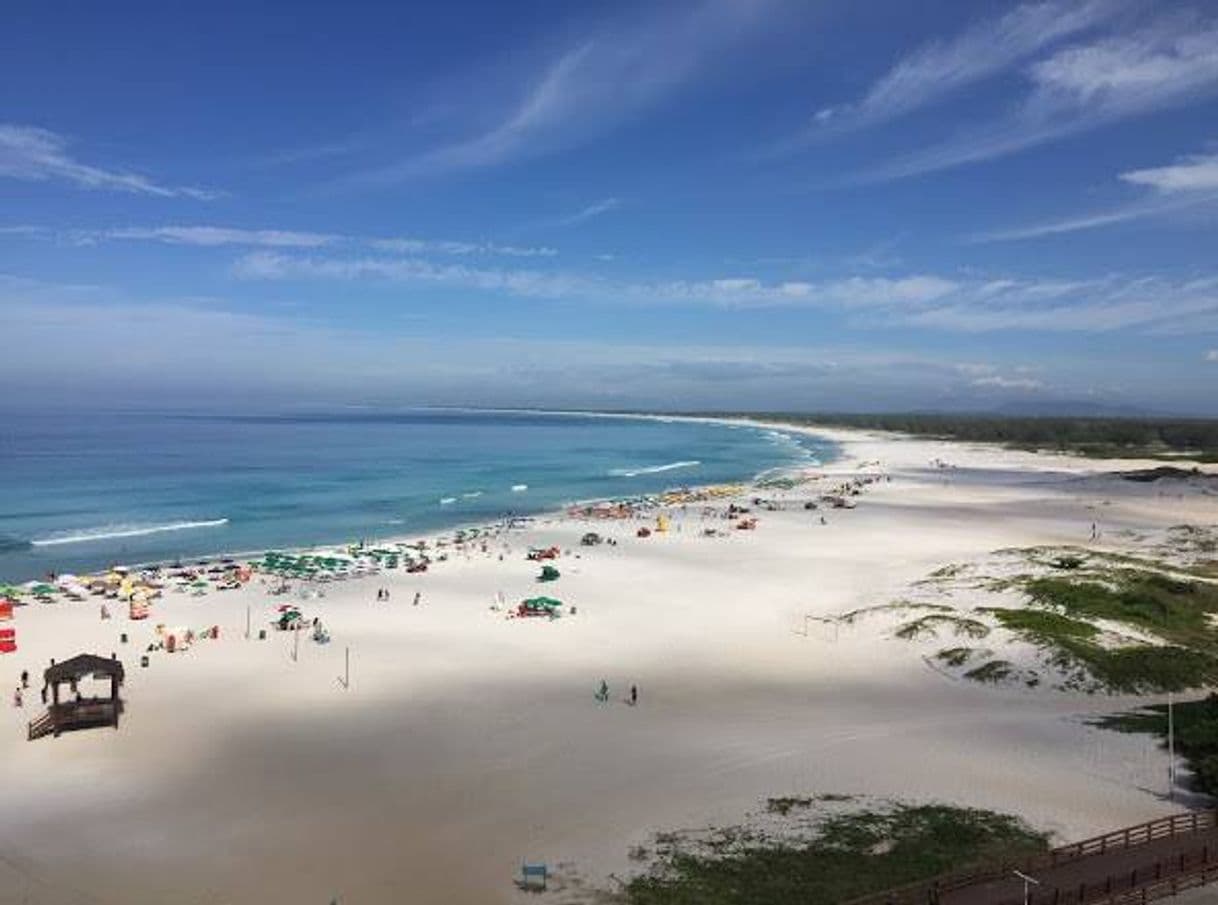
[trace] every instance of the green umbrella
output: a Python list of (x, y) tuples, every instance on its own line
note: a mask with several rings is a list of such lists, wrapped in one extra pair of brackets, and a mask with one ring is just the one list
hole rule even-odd
[(56, 588), (47, 584), (35, 584), (31, 589), (32, 593), (38, 596), (42, 596), (55, 593)]

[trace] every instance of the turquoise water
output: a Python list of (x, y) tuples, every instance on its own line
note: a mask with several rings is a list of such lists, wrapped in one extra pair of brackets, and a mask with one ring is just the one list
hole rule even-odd
[(192, 416), (153, 414), (6, 415), (0, 433), (0, 580), (21, 581), (52, 571), (86, 571), (117, 562), (145, 562), (413, 534), (554, 508), (573, 501), (648, 493), (679, 486), (745, 479), (771, 468), (831, 459), (835, 450), (829, 441), (757, 428), (688, 422), (529, 413), (422, 411), (299, 416)]

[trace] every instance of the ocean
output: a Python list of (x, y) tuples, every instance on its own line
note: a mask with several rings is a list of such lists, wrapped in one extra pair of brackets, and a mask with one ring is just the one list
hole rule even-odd
[(574, 501), (629, 496), (682, 486), (748, 479), (768, 469), (828, 462), (836, 452), (828, 440), (750, 426), (590, 415), (443, 410), (248, 416), (149, 414), (6, 414), (0, 427), (0, 582), (30, 580), (48, 572), (91, 571), (113, 563), (163, 561), (418, 534), (553, 509)]

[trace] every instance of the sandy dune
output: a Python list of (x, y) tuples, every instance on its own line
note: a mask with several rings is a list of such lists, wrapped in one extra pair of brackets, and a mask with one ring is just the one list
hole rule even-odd
[[(825, 471), (853, 476), (868, 461), (892, 478), (869, 489), (855, 511), (826, 513), (827, 526), (800, 506), (810, 488), (766, 496), (790, 501), (784, 511), (759, 513), (759, 530), (703, 539), (700, 508), (675, 513), (670, 533), (637, 541), (632, 523), (591, 526), (620, 540), (616, 547), (579, 548), (587, 524), (552, 518), (506, 536), (511, 553), (457, 555), (422, 576), (398, 574), (328, 586), (326, 599), (304, 605), (329, 625), (334, 642), (324, 647), (302, 638), (296, 663), (290, 635), (272, 632), (264, 643), (242, 638), (248, 606), (264, 626), (277, 603), (260, 584), (199, 599), (169, 594), (146, 623), (100, 622), (95, 604), (26, 607), (17, 612), (20, 652), (0, 660), (8, 684), (0, 724), (3, 806), (0, 810), (0, 901), (44, 903), (420, 902), (485, 903), (517, 901), (512, 880), (524, 856), (558, 865), (562, 890), (545, 900), (580, 901), (579, 883), (605, 886), (631, 869), (626, 850), (656, 830), (734, 821), (772, 795), (836, 792), (941, 800), (1013, 811), (1069, 839), (1166, 813), (1164, 757), (1147, 738), (1098, 732), (1082, 724), (1086, 713), (1116, 710), (1128, 700), (976, 686), (937, 674), (881, 620), (838, 631), (803, 619), (888, 602), (939, 566), (1011, 546), (1087, 542), (1090, 523), (1099, 519), (1106, 533), (1218, 521), (1218, 496), (1163, 496), (1161, 489), (1091, 475), (1123, 465), (841, 431), (824, 431), (843, 443), (845, 458)], [(6, 705), (15, 675), (84, 650), (119, 654), (129, 666), (123, 726), (27, 743), (24, 724), (37, 710), (36, 690), (22, 712)], [(551, 591), (579, 611), (558, 621), (510, 620), (489, 608), (499, 590), (511, 601), (536, 592), (536, 565), (523, 560), (530, 543), (570, 548)], [(221, 639), (137, 665), (155, 623), (221, 626)], [(352, 652), (351, 688), (339, 685), (345, 647)], [(602, 676), (614, 692), (606, 705), (592, 699)], [(640, 687), (639, 707), (620, 701), (632, 682)], [(375, 602), (378, 586), (392, 589), (390, 603)]]

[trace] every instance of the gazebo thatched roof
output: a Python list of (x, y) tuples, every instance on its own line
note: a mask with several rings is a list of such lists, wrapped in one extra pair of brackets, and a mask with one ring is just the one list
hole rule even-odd
[(115, 658), (107, 658), (92, 654), (83, 653), (59, 663), (54, 663), (44, 671), (44, 679), (48, 685), (77, 680), (91, 675), (98, 674), (123, 682), (125, 675), (123, 664)]

